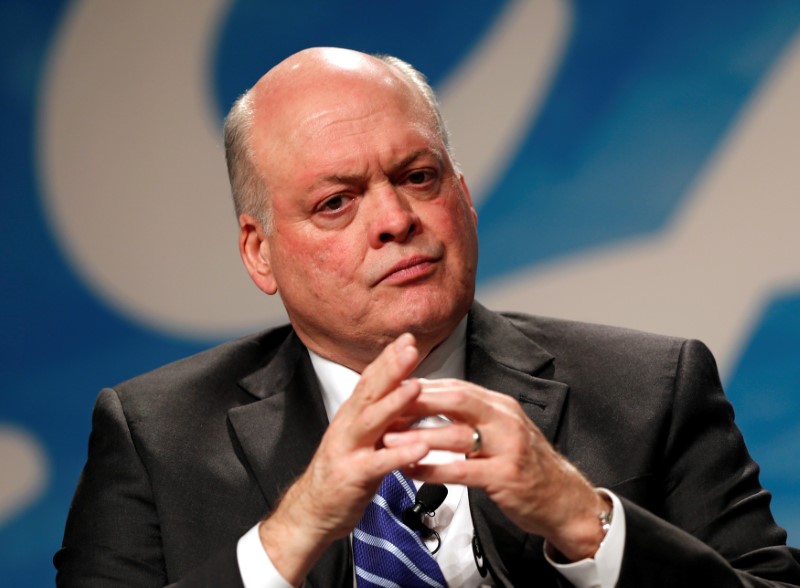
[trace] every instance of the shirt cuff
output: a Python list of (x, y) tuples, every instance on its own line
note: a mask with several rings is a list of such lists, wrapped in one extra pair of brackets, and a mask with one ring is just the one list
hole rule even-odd
[(598, 490), (611, 499), (613, 507), (613, 515), (609, 530), (594, 557), (567, 564), (557, 564), (549, 557), (545, 545), (545, 559), (562, 575), (577, 588), (612, 588), (616, 585), (620, 572), (624, 549), (626, 533), (625, 515), (622, 504), (617, 496), (605, 489)]
[(237, 558), (240, 574), (245, 588), (292, 588), (291, 584), (285, 580), (275, 568), (261, 542), (259, 534), (259, 522), (239, 539), (237, 546)]

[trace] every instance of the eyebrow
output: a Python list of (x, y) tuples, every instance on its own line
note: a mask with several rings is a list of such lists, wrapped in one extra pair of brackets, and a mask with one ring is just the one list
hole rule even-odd
[[(415, 150), (392, 167), (388, 173), (392, 174), (407, 167), (415, 161), (423, 156), (430, 155), (434, 157), (441, 167), (443, 165), (444, 159), (439, 151), (429, 148)], [(320, 178), (313, 183), (314, 188), (327, 184), (346, 184), (350, 185), (359, 183), (364, 179), (362, 175), (353, 175), (331, 174)]]
[(397, 165), (393, 166), (392, 171), (403, 169), (421, 157), (426, 155), (430, 155), (434, 157), (440, 165), (443, 163), (443, 156), (436, 150), (426, 148), (422, 149), (416, 150), (410, 154)]

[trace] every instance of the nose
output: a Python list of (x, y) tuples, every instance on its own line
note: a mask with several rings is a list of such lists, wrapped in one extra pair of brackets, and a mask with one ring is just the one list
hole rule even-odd
[(421, 229), (420, 220), (408, 199), (393, 186), (389, 186), (373, 193), (373, 207), (369, 230), (369, 243), (374, 248), (379, 248), (388, 243), (395, 242), (405, 242)]

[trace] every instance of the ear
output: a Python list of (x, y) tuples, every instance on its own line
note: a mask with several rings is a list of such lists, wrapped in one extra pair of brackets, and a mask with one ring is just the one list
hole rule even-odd
[(248, 214), (242, 214), (239, 218), (240, 231), (239, 236), (239, 249), (242, 260), (251, 278), (258, 288), (270, 295), (274, 295), (278, 289), (271, 266), (270, 249), (268, 239), (261, 222)]
[(474, 207), (469, 189), (463, 174), (459, 174), (459, 180), (463, 191), (465, 196), (466, 201), (472, 214), (474, 221), (476, 225), (478, 220), (477, 213)]

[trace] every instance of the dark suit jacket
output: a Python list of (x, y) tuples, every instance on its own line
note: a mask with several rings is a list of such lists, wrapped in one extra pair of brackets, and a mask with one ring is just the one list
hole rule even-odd
[[(596, 484), (610, 489), (624, 500), (627, 534), (619, 586), (760, 586), (780, 582), (800, 584), (798, 553), (784, 546), (786, 536), (769, 514), (770, 495), (759, 486), (757, 465), (751, 461), (720, 386), (713, 358), (701, 343), (618, 329), (516, 314), (498, 315), (475, 303), (468, 320), (467, 379), (514, 397), (555, 446)], [(55, 555), (59, 586), (157, 586), (177, 582), (184, 586), (241, 586), (234, 548), (239, 537), (274, 507), (283, 490), (305, 469), (328, 423), (308, 353), (288, 326), (220, 346), (101, 392), (95, 409), (88, 459), (70, 511), (62, 549)], [(541, 539), (518, 530), (480, 490), (469, 490), (473, 522), (497, 585), (568, 585), (543, 559)], [(341, 540), (326, 552), (306, 580), (311, 586), (345, 586), (353, 584), (349, 541)]]

